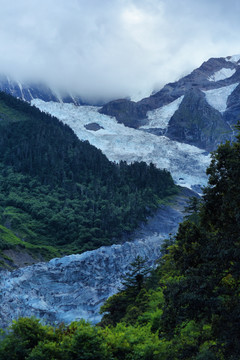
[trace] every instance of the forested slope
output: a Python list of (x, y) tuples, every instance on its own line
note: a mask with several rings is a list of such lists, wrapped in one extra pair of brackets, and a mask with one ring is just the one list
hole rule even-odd
[[(4, 93), (0, 93), (0, 221), (2, 225), (10, 229), (22, 242), (22, 246), (29, 248), (28, 243), (33, 244), (47, 258), (61, 254), (79, 252), (120, 241), (122, 233), (133, 231), (158, 205), (160, 200), (172, 194), (177, 191), (170, 174), (164, 170), (158, 170), (152, 164), (148, 166), (144, 163), (136, 163), (129, 165), (123, 162), (116, 164), (110, 162), (102, 153), (87, 142), (80, 141), (69, 127), (64, 125), (55, 118), (41, 112), (37, 109)], [(17, 245), (7, 239), (6, 235), (1, 241), (1, 250), (8, 249)]]
[(201, 202), (194, 198), (188, 206), (192, 213), (181, 225), (175, 239), (168, 240), (163, 247), (163, 255), (156, 270), (150, 273), (145, 264), (144, 259), (138, 258), (132, 265), (132, 269), (123, 279), (124, 289), (120, 292), (107, 300), (102, 309), (104, 316), (101, 323), (95, 328), (84, 322), (73, 323), (69, 326), (60, 325), (56, 328), (41, 325), (36, 319), (20, 319), (9, 329), (0, 345), (1, 359), (53, 359), (164, 360), (238, 360), (240, 356), (240, 232), (239, 226), (240, 208), (240, 135), (232, 146), (229, 142), (219, 147), (212, 157), (212, 162), (208, 170), (209, 182)]

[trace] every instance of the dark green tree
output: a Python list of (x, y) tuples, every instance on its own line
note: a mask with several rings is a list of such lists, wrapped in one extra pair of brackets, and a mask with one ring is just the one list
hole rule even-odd
[(148, 274), (150, 273), (151, 269), (147, 264), (147, 259), (142, 258), (141, 256), (137, 256), (135, 260), (130, 264), (130, 269), (126, 274), (122, 276), (122, 281), (123, 289), (128, 292), (131, 292), (135, 294), (139, 293), (143, 287), (145, 281)]

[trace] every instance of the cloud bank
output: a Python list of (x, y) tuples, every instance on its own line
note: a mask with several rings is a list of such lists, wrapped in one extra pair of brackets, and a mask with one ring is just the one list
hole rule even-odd
[(238, 18), (240, 3), (236, 0), (168, 0), (40, 0), (0, 0), (0, 73), (7, 73), (19, 79), (46, 81), (57, 87), (65, 88), (86, 97), (115, 98), (129, 96), (138, 99), (148, 95), (168, 82), (174, 81), (192, 70), (210, 57), (228, 56), (240, 52), (239, 43), (240, 22)]

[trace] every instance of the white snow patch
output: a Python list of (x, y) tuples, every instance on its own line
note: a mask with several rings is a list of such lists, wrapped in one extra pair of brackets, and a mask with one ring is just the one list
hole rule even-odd
[(214, 82), (226, 79), (232, 76), (236, 71), (236, 69), (222, 68), (222, 69), (216, 72), (212, 75), (208, 77), (209, 82), (210, 81), (214, 81)]
[(224, 112), (227, 108), (227, 100), (230, 95), (235, 89), (239, 84), (240, 83), (236, 83), (228, 86), (222, 87), (221, 88), (204, 91), (203, 91), (206, 95), (207, 102), (214, 108), (220, 112)]
[(147, 112), (147, 117), (149, 121), (150, 122), (146, 125), (142, 126), (141, 129), (158, 128), (164, 129), (167, 128), (169, 121), (174, 114), (178, 109), (184, 97), (185, 96), (181, 96), (171, 103), (156, 109)]
[(17, 82), (18, 86), (21, 92), (22, 98), (24, 101), (25, 99), (23, 92), (22, 84), (18, 81)]
[(28, 92), (32, 100), (33, 99), (34, 99), (30, 90), (29, 88), (28, 91)]
[(230, 57), (225, 58), (226, 61), (231, 61), (229, 62), (237, 63), (240, 59), (240, 54), (236, 54), (238, 55), (234, 55)]
[[(144, 161), (148, 164), (152, 162), (159, 168), (164, 168), (170, 171), (176, 183), (190, 188), (195, 185), (199, 184), (203, 186), (207, 185), (207, 178), (205, 171), (210, 162), (210, 156), (205, 154), (203, 150), (193, 146), (173, 141), (164, 136), (158, 136), (143, 131), (130, 128), (118, 123), (115, 118), (98, 113), (99, 107), (89, 106), (76, 106), (73, 104), (69, 104), (53, 102), (45, 102), (39, 99), (31, 100), (31, 104), (36, 106), (41, 110), (54, 116), (70, 126), (81, 140), (88, 140), (88, 142), (98, 148), (112, 161), (118, 162), (122, 160), (128, 163), (136, 161)], [(97, 123), (104, 128), (97, 131), (88, 130), (83, 126), (93, 122)]]
[(56, 98), (58, 99), (60, 103), (63, 103), (63, 101), (60, 93), (58, 89), (51, 87), (51, 89), (50, 89), (53, 94), (55, 94)]

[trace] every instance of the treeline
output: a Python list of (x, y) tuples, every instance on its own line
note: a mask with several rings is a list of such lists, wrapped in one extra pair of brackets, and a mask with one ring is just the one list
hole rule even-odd
[[(157, 334), (160, 342), (158, 346), (159, 354), (152, 354), (152, 359), (182, 360), (236, 360), (240, 358), (240, 239), (240, 134), (233, 145), (228, 142), (220, 146), (217, 151), (213, 153), (211, 164), (207, 171), (209, 178), (209, 185), (205, 188), (202, 200), (192, 199), (187, 210), (192, 212), (180, 226), (175, 239), (170, 240), (165, 243), (162, 250), (163, 256), (159, 261), (159, 265), (149, 278), (145, 278), (144, 284), (139, 291), (133, 292), (134, 287), (130, 287), (110, 298), (101, 310), (105, 313), (101, 325), (118, 327), (119, 322), (133, 326), (150, 326), (152, 334)], [(140, 359), (149, 359), (144, 356)]]
[(193, 199), (187, 209), (192, 212), (181, 225), (175, 239), (171, 239), (165, 242), (162, 249), (163, 256), (159, 261), (157, 269), (151, 272), (145, 265), (144, 259), (138, 258), (132, 265), (132, 269), (122, 280), (125, 289), (107, 300), (101, 310), (104, 315), (101, 323), (94, 327), (82, 321), (73, 323), (69, 326), (61, 325), (55, 328), (42, 325), (35, 319), (20, 319), (7, 330), (0, 343), (0, 359), (32, 359), (36, 360), (51, 359), (59, 360), (70, 359), (138, 360), (238, 360), (240, 355), (240, 232), (240, 135), (235, 144), (222, 144), (213, 155), (211, 164), (208, 170), (210, 184), (205, 188), (202, 200)]
[(122, 234), (131, 232), (158, 206), (160, 199), (173, 194), (177, 191), (170, 174), (166, 171), (157, 169), (153, 164), (148, 165), (142, 162), (128, 165), (124, 162), (117, 164), (112, 163), (97, 149), (86, 142), (80, 141), (70, 128), (52, 117), (31, 106), (4, 93), (0, 93), (0, 141), (0, 215), (1, 223), (15, 231), (19, 237), (34, 244), (53, 245), (64, 253), (79, 252), (120, 241)]

